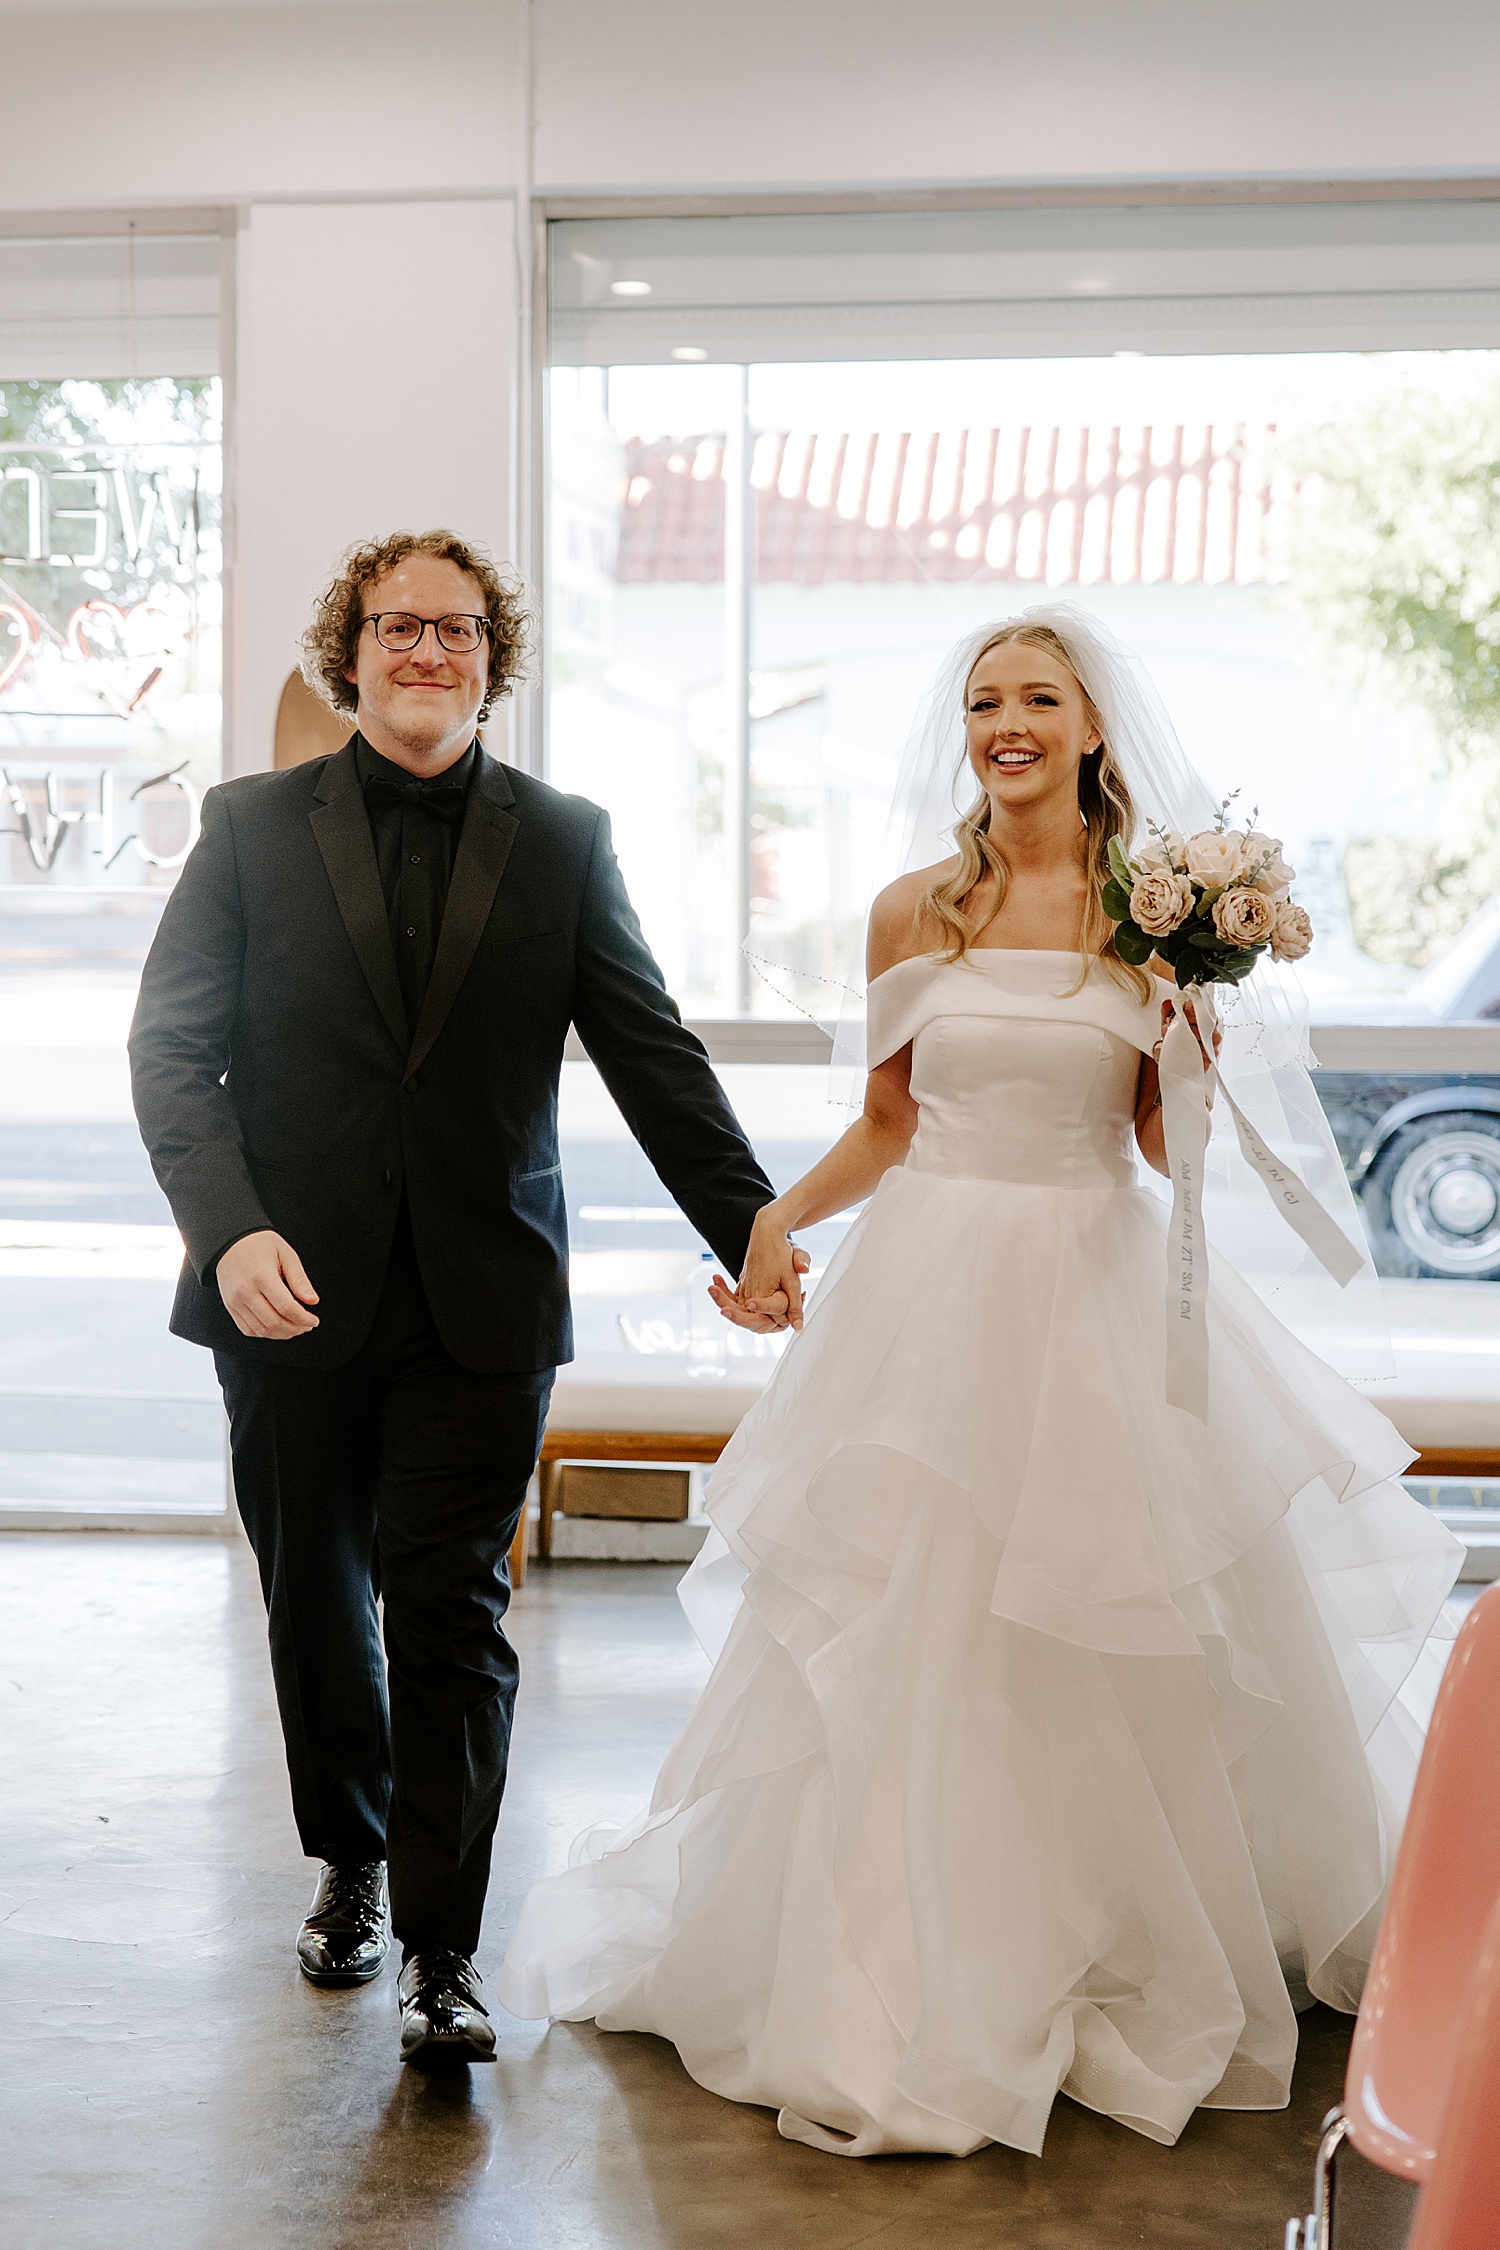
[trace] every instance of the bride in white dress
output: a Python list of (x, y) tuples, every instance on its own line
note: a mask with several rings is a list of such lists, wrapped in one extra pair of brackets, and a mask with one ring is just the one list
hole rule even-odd
[(1129, 659), (1084, 613), (1054, 604), (965, 643), (943, 723), (979, 790), (956, 856), (905, 875), (878, 896), (869, 929), (868, 1088), (863, 1115), (823, 1161), (761, 1214), (737, 1293), (715, 1285), (722, 1311), (749, 1326), (802, 1322), (789, 1231), (868, 1199), (769, 1385), (712, 1475), (714, 1536), (683, 1586), (688, 1614), (710, 1617), (726, 1572), (734, 1605), (708, 1684), (637, 1822), (580, 1838), (569, 1866), (526, 1900), (497, 1988), (509, 2010), (663, 2035), (704, 2087), (777, 2110), (783, 2135), (835, 2153), (971, 2152), (991, 2140), (1038, 2153), (1057, 2091), (1168, 2143), (1199, 2105), (1262, 2110), (1287, 2103), (1300, 2004), (1355, 2009), (1420, 1749), (1421, 1721), (1400, 1700), (1458, 1568), (1458, 1544), (1394, 1482), (1412, 1454), (1386, 1419), (1285, 1330), (1219, 1254), (1210, 1281), (1211, 1403), (1206, 1423), (1166, 1401), (1165, 1219), (1135, 1160), (1166, 1170), (1156, 1067), (1164, 987), (1115, 957), (1099, 899), (1110, 832), (1129, 844), (1178, 750), (1162, 715), (1154, 752), (1128, 717)]

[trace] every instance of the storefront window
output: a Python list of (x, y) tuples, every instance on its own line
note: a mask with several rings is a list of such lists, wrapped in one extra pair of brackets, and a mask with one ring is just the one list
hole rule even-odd
[(1357, 634), (1336, 631), (1342, 589), (1317, 502), (1355, 417), (1374, 430), (1402, 400), (1495, 422), (1500, 353), (1268, 354), (1256, 357), (768, 366), (748, 369), (749, 634), (745, 682), (727, 675), (735, 587), (725, 574), (726, 468), (741, 370), (712, 367), (559, 368), (553, 375), (550, 773), (610, 807), (623, 860), (672, 985), (692, 1014), (785, 1014), (787, 998), (759, 979), (739, 1001), (731, 924), (734, 700), (748, 702), (749, 923), (803, 967), (794, 1005), (823, 1016), (861, 918), (895, 764), (916, 699), (945, 647), (964, 629), (1054, 593), (1082, 600), (1140, 649), (1160, 682), (1191, 754), (1212, 785), (1283, 829), (1320, 933), (1306, 981), (1312, 993), (1407, 984), (1495, 886), (1485, 863), (1466, 884), (1450, 867), (1424, 914), (1392, 878), (1393, 852), (1424, 877), (1447, 865), (1455, 827), (1470, 831), (1438, 715), (1362, 664)]
[(219, 778), (221, 730), (221, 396), (217, 378), (0, 383), (0, 1520), (61, 1509), (112, 1516), (212, 1515), (224, 1509), (222, 1418), (207, 1357), (165, 1333), (181, 1246), (134, 1129), (124, 1046), (141, 965), (174, 878), (196, 836), (202, 791)]

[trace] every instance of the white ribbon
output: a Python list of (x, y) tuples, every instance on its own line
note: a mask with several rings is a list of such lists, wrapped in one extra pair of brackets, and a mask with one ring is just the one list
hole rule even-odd
[(1209, 1353), (1207, 1324), (1208, 1258), (1202, 1208), (1212, 1088), (1222, 1092), (1236, 1128), (1241, 1151), (1285, 1218), (1338, 1284), (1345, 1287), (1363, 1267), (1363, 1256), (1291, 1167), (1273, 1153), (1231, 1095), (1211, 1057), (1216, 1016), (1209, 988), (1197, 985), (1189, 990), (1203, 1045), (1187, 1012), (1189, 993), (1176, 992), (1169, 1003), (1172, 1013), (1158, 1056), (1168, 1170), (1174, 1192), (1168, 1247), (1166, 1397), (1204, 1423), (1208, 1417)]

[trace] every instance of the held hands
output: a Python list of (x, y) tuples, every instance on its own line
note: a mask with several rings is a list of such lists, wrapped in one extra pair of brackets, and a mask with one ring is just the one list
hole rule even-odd
[(738, 1288), (733, 1292), (717, 1274), (710, 1285), (710, 1294), (719, 1312), (734, 1324), (762, 1333), (802, 1328), (804, 1318), (801, 1281), (811, 1265), (808, 1252), (789, 1243), (784, 1224), (768, 1215), (774, 1207), (765, 1205), (753, 1223), (750, 1244)]
[(221, 1298), (240, 1332), (260, 1340), (286, 1340), (308, 1333), (319, 1325), (316, 1315), (307, 1309), (320, 1301), (295, 1251), (280, 1235), (269, 1229), (250, 1234), (233, 1243), (217, 1261), (216, 1278)]

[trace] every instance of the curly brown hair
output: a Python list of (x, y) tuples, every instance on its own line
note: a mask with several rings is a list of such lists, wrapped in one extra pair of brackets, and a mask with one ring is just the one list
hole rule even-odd
[(357, 691), (345, 675), (355, 664), (367, 590), (414, 553), (452, 562), (475, 581), (481, 591), (489, 627), (489, 677), (478, 717), (482, 722), (521, 673), (529, 650), (530, 620), (520, 579), (502, 577), (487, 552), (444, 528), (421, 533), (397, 532), (380, 540), (357, 543), (344, 552), (341, 570), (317, 599), (311, 624), (302, 638), (302, 674), (308, 685), (334, 712), (353, 717), (357, 708)]

